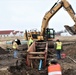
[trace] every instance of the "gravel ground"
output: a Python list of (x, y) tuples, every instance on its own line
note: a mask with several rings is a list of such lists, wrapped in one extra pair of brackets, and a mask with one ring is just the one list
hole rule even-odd
[[(4, 67), (8, 66), (9, 68), (9, 70), (4, 71), (0, 71), (0, 75), (5, 75), (4, 72), (5, 73), (6, 71), (7, 74), (7, 75), (42, 75), (48, 75), (47, 70), (47, 66), (40, 71), (38, 71), (38, 67), (34, 68), (32, 68), (28, 67), (25, 63), (26, 59), (26, 56), (25, 55), (23, 55), (19, 58), (22, 58), (24, 56), (25, 58), (23, 61), (25, 62), (23, 64), (22, 60), (19, 59), (19, 65), (16, 65), (16, 63), (18, 59), (14, 59), (12, 56), (8, 56), (8, 52), (4, 52), (6, 53), (2, 55), (6, 55), (5, 54), (7, 55), (4, 57), (0, 57), (0, 66), (1, 68)], [(62, 51), (66, 54), (66, 58), (64, 59), (58, 60), (58, 61), (60, 64), (62, 68), (62, 71), (63, 75), (76, 75), (76, 45), (75, 47), (76, 44), (75, 43), (73, 44), (64, 45), (63, 49), (64, 47), (64, 51)], [(65, 37), (57, 37), (54, 39), (60, 38), (61, 41), (75, 41), (76, 39), (75, 40), (76, 36), (72, 37), (69, 37), (69, 40), (67, 36), (67, 38)], [(50, 60), (52, 57), (49, 57)], [(66, 42), (65, 42), (63, 43), (68, 43)], [(56, 56), (53, 57), (56, 58)], [(4, 51), (6, 51), (5, 49)], [(0, 53), (1, 55), (1, 51)], [(38, 63), (37, 64), (38, 66)], [(8, 71), (10, 72), (7, 72)]]

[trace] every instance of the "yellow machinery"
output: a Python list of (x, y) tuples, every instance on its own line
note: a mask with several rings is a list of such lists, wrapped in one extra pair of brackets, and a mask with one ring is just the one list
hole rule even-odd
[[(56, 2), (53, 6), (44, 16), (42, 22), (41, 31), (39, 32), (35, 30), (33, 31), (30, 30), (28, 33), (26, 30), (25, 34), (25, 38), (28, 39), (30, 37), (34, 37), (32, 38), (36, 40), (39, 39), (44, 39), (42, 40), (46, 39), (49, 40), (50, 38), (54, 38), (55, 34), (55, 31), (52, 29), (46, 27), (48, 27), (48, 23), (49, 21), (54, 15), (58, 10), (61, 10), (59, 9), (63, 7), (68, 13), (71, 17), (75, 23), (75, 25), (74, 25), (71, 27), (70, 27), (67, 25), (64, 26), (68, 32), (72, 35), (75, 35), (76, 33), (76, 20), (75, 13), (71, 5), (65, 0), (61, 0), (60, 2)], [(49, 34), (48, 35), (48, 33), (49, 33)]]
[(25, 32), (24, 36), (27, 41), (31, 36), (34, 40), (37, 40), (37, 38), (40, 34), (40, 32), (34, 29), (29, 31), (25, 30)]
[[(76, 24), (75, 12), (73, 10), (71, 5), (65, 0), (61, 0), (60, 2), (56, 2), (53, 6), (44, 16), (42, 21), (41, 32), (38, 32), (34, 30), (34, 31), (27, 32), (26, 30), (25, 35), (26, 36), (28, 40), (29, 37), (33, 37), (33, 38), (38, 40), (38, 39), (41, 41), (36, 41), (28, 48), (27, 53), (28, 51), (27, 58), (27, 65), (30, 66), (32, 62), (33, 66), (34, 65), (36, 64), (34, 63), (36, 58), (36, 61), (38, 59), (43, 61), (44, 66), (46, 66), (46, 61), (49, 48), (52, 48), (54, 44), (54, 42), (52, 41), (48, 41), (52, 39), (53, 39), (55, 35), (55, 31), (52, 29), (46, 27), (48, 27), (48, 23), (49, 21), (58, 10), (62, 7), (66, 8), (65, 9), (69, 14)], [(65, 27), (70, 33), (71, 34), (73, 35), (76, 34), (76, 25), (75, 25), (72, 27), (70, 27), (66, 25)], [(43, 40), (42, 38), (43, 36)], [(45, 40), (47, 41), (44, 41)]]
[(76, 18), (75, 13), (71, 5), (65, 0), (61, 0), (60, 2), (56, 2), (51, 9), (47, 12), (43, 18), (42, 22), (41, 31), (41, 35), (44, 35), (45, 29), (47, 28), (48, 24), (49, 21), (58, 10), (61, 10), (59, 9), (63, 7), (68, 13), (71, 17), (75, 23), (75, 25), (74, 25), (71, 27), (70, 27), (67, 25), (64, 26), (71, 35), (75, 35), (76, 33)]
[(55, 31), (52, 29), (46, 28), (44, 35), (45, 36), (42, 36), (40, 31), (32, 30), (34, 31), (31, 30), (27, 32), (28, 31), (25, 31), (25, 35), (24, 36), (26, 40), (30, 40), (29, 39), (31, 36), (34, 40), (38, 41), (36, 40), (45, 40), (43, 39), (48, 40), (49, 40), (53, 38), (54, 38), (55, 34)]

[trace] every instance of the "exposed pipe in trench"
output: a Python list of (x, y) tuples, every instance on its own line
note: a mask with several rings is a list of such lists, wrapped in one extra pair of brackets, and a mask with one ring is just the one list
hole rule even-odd
[(40, 59), (39, 67), (38, 70), (41, 70), (42, 66), (42, 60)]

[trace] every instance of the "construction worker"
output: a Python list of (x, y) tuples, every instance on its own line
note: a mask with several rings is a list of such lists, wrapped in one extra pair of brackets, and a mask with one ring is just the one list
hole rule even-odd
[(13, 53), (14, 58), (18, 58), (18, 49), (17, 51), (18, 47), (18, 43), (17, 45), (16, 40), (13, 41), (13, 45), (14, 55)]
[(57, 55), (57, 59), (61, 59), (61, 52), (63, 49), (62, 42), (59, 41), (61, 40), (57, 39), (55, 44), (55, 48)]
[(59, 65), (56, 59), (51, 59), (49, 62), (48, 71), (48, 75), (62, 75), (61, 67), (60, 64)]
[(30, 45), (34, 42), (32, 37), (30, 37), (30, 39), (28, 41), (28, 46), (32, 46)]

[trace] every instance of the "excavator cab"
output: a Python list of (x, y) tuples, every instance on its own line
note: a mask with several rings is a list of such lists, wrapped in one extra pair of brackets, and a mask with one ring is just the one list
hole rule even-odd
[(46, 28), (44, 36), (45, 39), (48, 40), (54, 39), (55, 35), (55, 30), (51, 28)]

